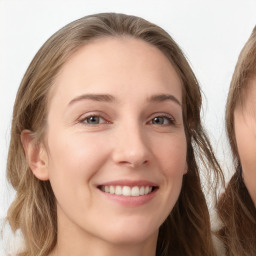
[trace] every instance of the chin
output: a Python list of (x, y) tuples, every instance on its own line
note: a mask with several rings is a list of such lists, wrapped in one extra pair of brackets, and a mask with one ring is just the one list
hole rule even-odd
[(108, 232), (107, 239), (108, 241), (114, 244), (138, 244), (143, 243), (148, 240), (154, 238), (152, 239), (157, 239), (158, 235), (158, 231), (159, 229), (158, 227), (154, 227), (152, 223), (150, 224), (151, 223), (133, 222), (135, 223), (128, 222), (123, 225), (120, 223), (116, 223), (110, 227), (109, 228), (107, 234)]

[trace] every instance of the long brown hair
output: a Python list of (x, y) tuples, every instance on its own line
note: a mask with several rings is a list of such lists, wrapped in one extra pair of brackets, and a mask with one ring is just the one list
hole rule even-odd
[(234, 122), (234, 111), (237, 104), (241, 104), (245, 99), (245, 91), (250, 80), (254, 78), (255, 80), (256, 70), (256, 27), (255, 27), (249, 39), (242, 50), (239, 56), (232, 79), (229, 91), (226, 108), (226, 125), (227, 133), (232, 151), (235, 173), (231, 179), (223, 195), (221, 196), (217, 206), (219, 215), (223, 223), (223, 226), (219, 232), (219, 236), (224, 243), (226, 250), (228, 256), (252, 256), (256, 255), (256, 210), (252, 200), (244, 183), (242, 175), (242, 167), (240, 161), (235, 137)]
[(11, 135), (11, 139), (8, 158), (7, 175), (9, 181), (17, 191), (16, 198), (9, 209), (7, 218), (13, 230), (21, 229), (25, 242), (26, 250), (19, 256), (44, 256), (49, 254), (56, 245), (57, 237), (56, 207), (55, 198), (49, 182), (38, 180), (32, 173), (27, 163), (20, 139), (21, 132), (25, 129), (31, 130), (36, 141), (40, 141), (43, 137), (45, 130), (47, 115), (47, 99), (49, 90), (62, 66), (69, 57), (82, 46), (97, 38), (129, 36), (142, 40), (158, 48), (169, 60), (175, 68), (182, 81), (183, 99), (183, 114), (185, 130), (187, 141), (187, 156), (188, 172), (184, 177), (183, 184), (180, 196), (173, 210), (160, 228), (157, 249), (157, 256), (171, 255), (182, 256), (216, 256), (212, 241), (208, 208), (202, 191), (198, 165), (206, 166), (204, 172), (216, 182), (221, 171), (212, 151), (209, 141), (201, 125), (200, 114), (202, 100), (199, 86), (196, 78), (181, 50), (168, 33), (159, 27), (139, 17), (110, 13), (104, 13), (84, 17), (69, 24), (54, 34), (41, 48), (32, 61), (25, 74), (18, 91), (14, 108)]

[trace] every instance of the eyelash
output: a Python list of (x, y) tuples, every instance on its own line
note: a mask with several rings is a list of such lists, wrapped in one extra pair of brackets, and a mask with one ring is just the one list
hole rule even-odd
[(150, 123), (154, 125), (159, 125), (159, 124), (154, 124), (151, 122), (156, 118), (162, 118), (167, 119), (167, 122), (169, 123), (165, 124), (161, 124), (160, 125), (165, 126), (171, 125), (175, 125), (175, 121), (173, 117), (169, 115), (163, 114), (165, 115), (161, 114), (158, 114), (160, 115), (157, 115), (151, 119), (149, 123)]
[[(81, 123), (87, 125), (93, 126), (94, 125), (99, 125), (105, 123), (103, 124), (107, 123), (111, 123), (105, 119), (107, 118), (105, 118), (98, 114), (91, 114), (88, 116), (83, 117), (80, 121), (79, 119), (79, 123)], [(102, 119), (105, 121), (102, 123), (93, 124), (87, 123), (85, 122), (87, 121), (91, 118), (95, 117), (94, 118)]]
[[(173, 117), (169, 115), (165, 114), (159, 114), (157, 115), (156, 115), (147, 122), (147, 124), (153, 124), (151, 125), (162, 126), (168, 126), (175, 125), (175, 121)], [(79, 120), (79, 123), (86, 125), (92, 126), (97, 125), (105, 124), (109, 124), (112, 122), (107, 121), (106, 118), (105, 118), (98, 114), (91, 114), (88, 116), (86, 116)], [(168, 123), (166, 124), (154, 124), (153, 121), (153, 120), (157, 118), (162, 118), (166, 119)], [(101, 119), (105, 121), (94, 124), (87, 123), (87, 121), (91, 118), (98, 118), (99, 121)]]

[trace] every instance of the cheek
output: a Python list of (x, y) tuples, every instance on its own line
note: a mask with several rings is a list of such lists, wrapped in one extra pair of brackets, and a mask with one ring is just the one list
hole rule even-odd
[[(48, 137), (49, 159), (48, 169), (49, 173), (49, 179), (59, 206), (66, 212), (70, 211), (69, 207), (76, 209), (81, 209), (82, 213), (95, 201), (92, 192), (94, 187), (93, 178), (100, 169), (108, 156), (108, 149), (106, 145), (100, 144), (100, 137), (98, 140), (92, 135), (77, 133), (62, 132), (63, 134), (52, 131)], [(79, 205), (81, 201), (86, 203)], [(99, 155), (99, 148), (101, 149)], [(74, 200), (75, 197), (78, 200)]]
[(187, 171), (186, 155), (187, 149), (186, 140), (185, 135), (176, 136), (176, 137), (170, 141), (165, 143), (164, 147), (159, 150), (159, 158), (161, 158), (161, 168), (163, 172), (164, 180), (165, 180), (162, 192), (166, 207), (166, 213), (168, 216), (179, 197), (182, 185), (183, 176)]
[[(50, 179), (60, 180), (62, 184), (69, 182), (70, 185), (76, 186), (76, 183), (72, 184), (71, 181), (81, 182), (85, 182), (89, 180), (95, 173), (94, 172), (99, 169), (102, 164), (108, 156), (108, 152), (107, 146), (100, 142), (95, 136), (75, 133), (62, 133), (52, 132), (53, 136), (48, 136), (49, 158), (49, 175)], [(99, 148), (101, 149), (99, 155)]]
[(187, 150), (185, 134), (180, 134), (171, 139), (164, 142), (162, 147), (159, 147), (158, 154), (158, 155), (161, 160), (161, 164), (166, 175), (171, 176), (179, 176), (177, 177), (183, 176), (187, 169), (186, 158), (186, 154)]
[(161, 191), (166, 207), (166, 214), (170, 213), (179, 196), (181, 190), (183, 177), (187, 170), (186, 156), (187, 148), (186, 139), (185, 134), (181, 133), (166, 139), (162, 142), (161, 146), (158, 146), (156, 151), (161, 172), (160, 174), (163, 179), (163, 185)]
[(236, 124), (235, 127), (236, 139), (239, 156), (242, 164), (242, 167), (247, 169), (250, 166), (255, 168), (256, 166), (256, 156), (255, 158), (256, 152), (256, 131), (251, 127), (249, 127), (245, 124)]
[(244, 122), (237, 123), (236, 121), (235, 126), (235, 132), (238, 151), (239, 156), (242, 167), (243, 176), (245, 184), (254, 202), (256, 201), (256, 146), (256, 129), (252, 127), (254, 126), (249, 126)]

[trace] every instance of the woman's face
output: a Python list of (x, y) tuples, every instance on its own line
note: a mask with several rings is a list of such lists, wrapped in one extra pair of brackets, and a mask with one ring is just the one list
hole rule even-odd
[(236, 108), (234, 113), (235, 125), (235, 133), (238, 150), (239, 155), (242, 167), (243, 176), (245, 184), (254, 203), (256, 206), (256, 79), (254, 79), (249, 82), (247, 90), (244, 96), (244, 105), (239, 104)]
[(181, 188), (183, 176), (187, 169), (186, 158), (186, 139), (184, 131), (182, 112), (182, 87), (180, 79), (170, 62), (157, 48), (137, 39), (127, 38), (105, 38), (93, 42), (79, 49), (65, 64), (56, 79), (50, 98), (46, 137), (47, 151), (45, 165), (47, 176), (51, 183), (57, 201), (58, 225), (59, 234), (77, 238), (82, 236), (91, 239), (97, 239), (110, 243), (139, 243), (151, 240), (156, 241), (158, 233), (158, 229), (171, 211), (178, 198)]

